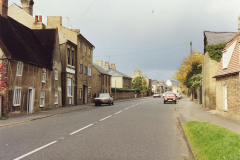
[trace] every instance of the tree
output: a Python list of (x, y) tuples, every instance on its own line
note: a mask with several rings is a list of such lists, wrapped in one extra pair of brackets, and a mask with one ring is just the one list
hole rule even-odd
[[(188, 57), (184, 58), (181, 65), (174, 74), (175, 74), (174, 79), (176, 79), (180, 81), (181, 83), (181, 88), (187, 88), (186, 83), (187, 76), (189, 71), (190, 71), (192, 67), (191, 66), (191, 56), (189, 55)], [(193, 53), (193, 54), (192, 64), (196, 64), (194, 63), (201, 64), (202, 62), (202, 53), (194, 50)]]
[(141, 76), (137, 76), (139, 77), (134, 78), (132, 84), (133, 82), (133, 85), (134, 89), (145, 90), (149, 89), (148, 88), (147, 83), (145, 78)]
[(194, 91), (199, 87), (202, 85), (202, 64), (199, 64), (198, 62), (194, 62), (196, 63), (193, 63), (192, 67), (192, 71), (191, 69), (187, 74), (186, 79), (184, 83), (184, 85), (192, 91)]

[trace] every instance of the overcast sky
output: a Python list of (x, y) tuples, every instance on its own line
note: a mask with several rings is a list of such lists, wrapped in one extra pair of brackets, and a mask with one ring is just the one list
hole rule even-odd
[[(117, 70), (129, 76), (133, 75), (135, 70), (141, 70), (143, 75), (151, 79), (163, 80), (172, 79), (176, 70), (180, 65), (184, 57), (190, 55), (190, 40), (193, 44), (193, 49), (198, 51), (203, 52), (203, 31), (219, 31), (238, 32), (238, 17), (240, 14), (240, 0), (66, 0), (34, 0), (33, 15), (42, 15), (45, 23), (48, 16), (60, 16), (69, 18), (69, 23), (73, 29), (80, 29), (81, 34), (95, 46), (93, 53), (93, 63), (97, 60), (109, 61), (110, 55), (110, 63), (115, 63)], [(9, 0), (9, 5), (15, 3), (21, 7), (21, 0)], [(63, 17), (63, 26), (68, 27), (68, 19)]]

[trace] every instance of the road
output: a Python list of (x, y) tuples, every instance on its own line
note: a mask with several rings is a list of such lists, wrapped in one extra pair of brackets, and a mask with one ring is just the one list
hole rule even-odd
[(93, 107), (85, 110), (64, 114), (49, 118), (42, 119), (8, 127), (0, 128), (0, 160), (20, 159), (33, 160), (59, 160), (63, 159), (102, 160), (170, 160), (192, 159), (186, 140), (185, 140), (175, 112), (175, 104), (163, 104), (163, 98), (150, 98), (116, 103), (112, 106), (105, 105)]

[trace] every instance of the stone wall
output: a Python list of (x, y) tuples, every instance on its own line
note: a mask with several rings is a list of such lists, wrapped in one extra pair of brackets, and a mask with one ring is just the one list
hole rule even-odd
[[(125, 99), (135, 98), (135, 96), (134, 92), (116, 92), (116, 100), (120, 100)], [(137, 98), (139, 98), (143, 96), (141, 94), (137, 92)], [(111, 95), (115, 98), (115, 93), (113, 90)], [(147, 97), (147, 94), (144, 94), (143, 97)]]
[[(216, 109), (218, 112), (219, 113), (223, 115), (227, 115), (233, 117), (239, 118), (240, 114), (240, 103), (239, 99), (240, 93), (240, 87), (239, 82), (240, 84), (240, 78), (238, 74), (236, 75), (234, 75), (226, 77), (217, 78), (216, 81)], [(225, 107), (225, 84), (227, 87), (227, 110)]]
[(203, 64), (203, 68), (202, 72), (203, 76), (203, 85), (202, 83), (203, 88), (202, 97), (203, 103), (203, 108), (216, 109), (216, 79), (211, 77), (215, 76), (217, 69), (219, 65), (219, 62), (216, 61), (211, 59), (208, 52), (207, 51), (204, 55)]

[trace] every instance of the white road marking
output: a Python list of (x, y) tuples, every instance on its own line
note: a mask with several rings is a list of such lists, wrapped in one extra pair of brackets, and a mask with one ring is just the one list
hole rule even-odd
[(109, 116), (104, 118), (98, 121), (102, 121), (108, 118), (112, 117), (112, 115)]
[(19, 160), (27, 156), (29, 156), (29, 155), (34, 153), (38, 151), (51, 145), (57, 142), (58, 141), (54, 141), (50, 143), (41, 147), (30, 152), (26, 154), (25, 154), (22, 156), (15, 159), (13, 160)]
[(118, 114), (122, 112), (123, 111), (120, 111), (116, 113), (114, 114)]
[(72, 135), (76, 133), (85, 129), (95, 124), (91, 124), (89, 125), (84, 127), (76, 131), (69, 134), (70, 135)]

